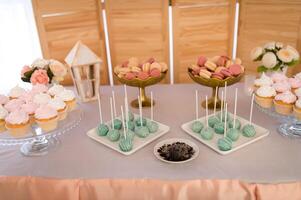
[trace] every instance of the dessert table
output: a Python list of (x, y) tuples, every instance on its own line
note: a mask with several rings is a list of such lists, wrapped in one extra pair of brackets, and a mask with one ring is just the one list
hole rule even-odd
[[(277, 121), (254, 108), (253, 122), (271, 131), (269, 136), (244, 148), (225, 156), (220, 155), (197, 141), (185, 133), (179, 126), (195, 118), (194, 97), (195, 88), (199, 90), (201, 100), (210, 95), (211, 89), (194, 84), (179, 84), (177, 85), (157, 85), (149, 87), (147, 92), (153, 91), (156, 104), (154, 108), (154, 114), (155, 120), (170, 126), (170, 132), (130, 156), (125, 156), (98, 143), (87, 137), (86, 132), (97, 125), (99, 120), (97, 102), (81, 104), (84, 114), (83, 118), (79, 126), (71, 132), (60, 137), (61, 144), (44, 156), (38, 157), (24, 157), (19, 151), (19, 146), (0, 146), (0, 194), (12, 195), (7, 191), (14, 190), (14, 185), (26, 186), (26, 182), (41, 192), (61, 191), (64, 199), (81, 197), (83, 199), (89, 199), (98, 195), (103, 195), (104, 199), (110, 199), (115, 191), (125, 194), (132, 190), (139, 194), (133, 198), (127, 195), (127, 199), (147, 199), (139, 190), (144, 188), (144, 195), (149, 194), (157, 198), (160, 194), (168, 199), (178, 199), (192, 197), (202, 191), (208, 192), (205, 197), (218, 197), (256, 199), (260, 196), (264, 199), (278, 192), (283, 195), (296, 195), (296, 199), (301, 196), (301, 141), (289, 139), (277, 133)], [(153, 154), (153, 148), (158, 141), (173, 137), (190, 139), (199, 146), (200, 154), (195, 160), (182, 164), (169, 164), (159, 161)], [(228, 88), (227, 97), (229, 111), (233, 112), (235, 87), (239, 88), (238, 107), (237, 114), (248, 119), (251, 98), (244, 93), (243, 83), (239, 83)], [(113, 87), (101, 86), (101, 94), (103, 115), (105, 121), (110, 120), (109, 99)], [(123, 86), (114, 86), (118, 109), (123, 102)], [(128, 95), (129, 101), (137, 97), (137, 89), (128, 87)], [(150, 108), (144, 108), (143, 112), (146, 116), (150, 116)], [(205, 110), (201, 107), (200, 116), (205, 115)], [(133, 112), (138, 113), (138, 109), (130, 108)], [(102, 187), (108, 193), (101, 191)], [(219, 196), (225, 193), (229, 196)], [(231, 191), (237, 191), (232, 195)], [(33, 197), (36, 192), (32, 192)], [(154, 193), (150, 191), (159, 191)]]

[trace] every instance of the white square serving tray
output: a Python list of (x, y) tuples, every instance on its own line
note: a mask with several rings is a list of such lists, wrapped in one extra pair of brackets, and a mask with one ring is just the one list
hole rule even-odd
[[(205, 140), (201, 138), (200, 134), (194, 133), (191, 129), (191, 124), (196, 120), (194, 120), (184, 124), (181, 126), (184, 131), (188, 134), (207, 146), (212, 149), (218, 153), (222, 155), (226, 155), (238, 150), (259, 140), (269, 135), (269, 131), (266, 129), (253, 123), (254, 127), (256, 131), (256, 135), (255, 136), (250, 138), (246, 137), (241, 134), (238, 139), (237, 141), (232, 143), (232, 149), (228, 151), (220, 151), (217, 145), (217, 142), (219, 138), (223, 138), (223, 135), (215, 133), (213, 139), (209, 140)], [(241, 130), (244, 125), (248, 123), (248, 120), (245, 119), (241, 117), (237, 116), (237, 118), (241, 123)], [(203, 117), (199, 119), (204, 125), (205, 123), (206, 117)], [(233, 114), (229, 112), (229, 114), (233, 120)], [(213, 114), (212, 114), (207, 117), (213, 116)]]
[[(106, 136), (98, 136), (95, 128), (92, 129), (87, 132), (88, 137), (89, 137), (98, 142), (120, 153), (124, 155), (130, 155), (141, 149), (150, 143), (167, 133), (170, 129), (169, 127), (163, 124), (156, 121), (155, 122), (158, 123), (158, 131), (154, 133), (150, 133), (146, 138), (141, 138), (137, 136), (136, 135), (133, 141), (133, 148), (132, 150), (128, 152), (124, 152), (120, 150), (119, 145), (119, 140), (115, 142), (110, 141)], [(109, 126), (111, 125), (111, 121), (109, 121), (105, 123)], [(134, 114), (135, 119), (139, 117), (139, 115)], [(121, 117), (117, 117), (117, 118), (121, 120)], [(150, 120), (151, 119), (145, 118), (146, 120)], [(123, 131), (123, 129), (120, 130)]]

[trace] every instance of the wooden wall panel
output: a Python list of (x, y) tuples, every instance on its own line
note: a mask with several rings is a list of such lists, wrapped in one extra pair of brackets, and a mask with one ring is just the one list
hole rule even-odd
[(187, 73), (187, 69), (189, 65), (196, 62), (199, 55), (213, 56), (218, 55), (227, 55), (231, 58), (232, 52), (233, 34), (235, 10), (235, 0), (172, 0), (173, 9), (174, 53), (174, 72), (175, 82), (180, 83), (187, 82), (191, 82), (191, 81)]
[[(297, 47), (297, 51), (301, 52), (301, 1), (297, 0), (268, 0), (264, 1), (258, 0), (240, 0), (240, 7), (239, 28), (238, 37), (238, 47), (237, 56), (242, 58), (248, 73), (257, 73), (256, 70), (258, 63), (251, 62), (250, 55), (251, 49), (257, 46), (262, 45), (270, 41), (278, 41)], [(289, 69), (289, 74), (295, 73), (301, 70), (300, 65), (290, 70)]]
[[(108, 84), (108, 77), (105, 46), (101, 9), (102, 7), (99, 0), (32, 0), (36, 21), (44, 58), (53, 58), (62, 61), (64, 60), (68, 53), (78, 40), (82, 40), (82, 42), (91, 48), (103, 61), (103, 67), (101, 73), (101, 84)], [(65, 79), (64, 83), (67, 84), (73, 83), (69, 74)]]
[(137, 57), (142, 60), (153, 57), (160, 61), (163, 61), (169, 64), (169, 44), (168, 21), (168, 0), (106, 0), (105, 5), (107, 17), (111, 57), (113, 67), (131, 57)]

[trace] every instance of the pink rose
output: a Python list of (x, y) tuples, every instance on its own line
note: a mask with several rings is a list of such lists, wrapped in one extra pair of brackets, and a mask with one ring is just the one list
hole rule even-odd
[(59, 77), (64, 77), (67, 73), (67, 68), (60, 62), (56, 60), (51, 60), (49, 65), (50, 69), (54, 75), (54, 76)]
[(32, 69), (27, 65), (26, 65), (24, 66), (23, 67), (21, 71), (21, 77), (24, 77), (24, 74)]
[(43, 69), (38, 69), (34, 71), (30, 79), (30, 81), (33, 85), (38, 84), (48, 84), (49, 82), (49, 78), (47, 74), (47, 71)]

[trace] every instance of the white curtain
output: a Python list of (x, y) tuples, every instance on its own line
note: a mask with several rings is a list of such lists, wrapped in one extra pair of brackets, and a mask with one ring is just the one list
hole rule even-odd
[(22, 85), (26, 85), (20, 79), (20, 71), (25, 64), (30, 64), (35, 59), (42, 56), (41, 50), (38, 36), (33, 12), (31, 2), (31, 0), (0, 0), (0, 93), (5, 93), (11, 88), (18, 84)]

